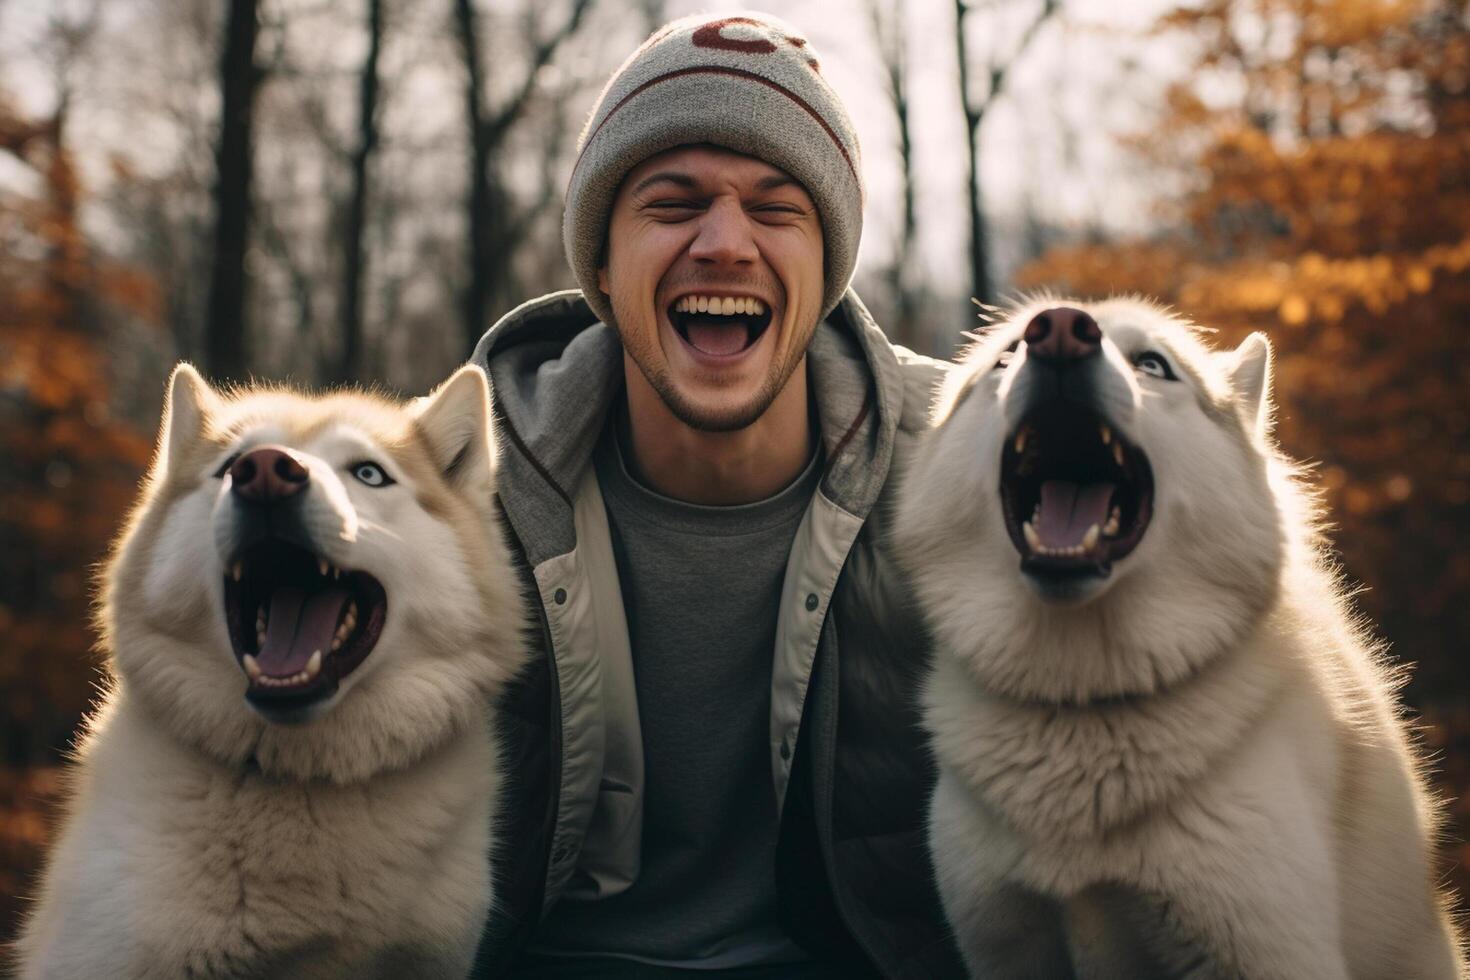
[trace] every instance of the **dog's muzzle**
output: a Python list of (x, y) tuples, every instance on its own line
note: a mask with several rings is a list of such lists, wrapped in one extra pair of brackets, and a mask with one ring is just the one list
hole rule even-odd
[(361, 665), (376, 644), (386, 619), (386, 593), (380, 582), (369, 573), (335, 567), (314, 545), (300, 513), (310, 486), (310, 472), (289, 448), (263, 445), (241, 455), (229, 468), (234, 550), (227, 567), (224, 592), (227, 625), (234, 652), (249, 682), (246, 699), (269, 716), (288, 721), (298, 710), (331, 696), (345, 677)]
[(1152, 514), (1153, 472), (1143, 451), (1122, 437), (1101, 409), (1100, 376), (1110, 369), (1102, 356), (1102, 331), (1094, 319), (1083, 311), (1059, 307), (1037, 313), (1025, 330), (1027, 403), (1018, 426), (1008, 435), (1000, 465), (1000, 489), (1006, 526), (1027, 573), (1047, 577), (1108, 575), (1113, 562), (1130, 553), (1140, 542)]

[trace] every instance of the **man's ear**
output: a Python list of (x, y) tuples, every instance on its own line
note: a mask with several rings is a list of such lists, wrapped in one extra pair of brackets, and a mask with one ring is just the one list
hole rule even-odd
[(1229, 370), (1229, 381), (1237, 406), (1252, 436), (1260, 437), (1265, 435), (1270, 425), (1271, 409), (1270, 396), (1272, 349), (1264, 333), (1256, 332), (1248, 336), (1234, 352), (1232, 365)]
[(457, 371), (430, 395), (419, 399), (412, 406), (416, 425), (428, 444), (434, 464), (452, 486), (464, 492), (491, 491), (494, 452), (489, 387), (483, 371), (476, 365), (466, 365)]
[(209, 415), (217, 405), (217, 396), (200, 374), (188, 362), (180, 362), (173, 371), (169, 380), (158, 441), (159, 453), (156, 466), (160, 472), (167, 472), (170, 466), (186, 458), (191, 449), (203, 440)]

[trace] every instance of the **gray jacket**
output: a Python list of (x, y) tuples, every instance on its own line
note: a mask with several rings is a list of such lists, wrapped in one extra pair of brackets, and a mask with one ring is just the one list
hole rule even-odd
[[(922, 841), (923, 815), (934, 774), (917, 722), (915, 692), (928, 656), (922, 629), (886, 549), (882, 526), (894, 480), (915, 434), (925, 425), (930, 396), (944, 365), (890, 344), (852, 291), (814, 334), (807, 359), (825, 456), (823, 476), (793, 541), (778, 613), (769, 732), (771, 775), (782, 823), (777, 871), (783, 923), (792, 936), (820, 953), (893, 977), (963, 976), (943, 922)], [(547, 908), (565, 894), (606, 895), (625, 889), (639, 873), (643, 791), (642, 744), (627, 627), (607, 519), (590, 456), (623, 381), (622, 349), (613, 329), (597, 321), (577, 291), (566, 291), (523, 304), (485, 333), (472, 358), (491, 378), (497, 420), (499, 501), (538, 616), (540, 657), (505, 697), (501, 729), (512, 777), (497, 850), (501, 894), (481, 947), (480, 974), (500, 973)]]

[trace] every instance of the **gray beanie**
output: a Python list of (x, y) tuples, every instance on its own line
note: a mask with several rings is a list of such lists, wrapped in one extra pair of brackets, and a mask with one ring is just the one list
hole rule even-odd
[(688, 144), (710, 144), (763, 160), (789, 174), (805, 188), (817, 207), (823, 228), (825, 292), (820, 316), (824, 318), (839, 302), (853, 273), (862, 226), (863, 192), (857, 135), (835, 91), (823, 78), (815, 53), (801, 33), (770, 15), (746, 12), (737, 16), (697, 15), (670, 22), (652, 35), (610, 78), (578, 142), (579, 156), (569, 184), (563, 227), (564, 248), (587, 302), (600, 319), (612, 324), (611, 304), (598, 286), (598, 272), (614, 199), (624, 177), (641, 162), (665, 150)]

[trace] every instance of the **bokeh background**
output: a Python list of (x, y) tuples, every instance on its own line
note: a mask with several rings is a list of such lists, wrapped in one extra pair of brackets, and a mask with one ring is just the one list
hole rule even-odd
[[(168, 369), (186, 357), (217, 378), (285, 378), (313, 386), (359, 379), (418, 394), (450, 373), (493, 319), (527, 297), (572, 284), (559, 245), (560, 202), (580, 127), (604, 79), (656, 24), (705, 5), (651, 0), (0, 0), (0, 941), (11, 935), (54, 822), (59, 767), (99, 677), (89, 614), (93, 572), (147, 465)], [(1444, 872), (1459, 887), (1470, 883), (1470, 691), (1465, 644), (1470, 634), (1470, 342), (1470, 14), (1464, 0), (1147, 0), (773, 0), (763, 5), (809, 35), (862, 135), (868, 221), (856, 286), (897, 341), (947, 357), (976, 319), (972, 298), (994, 303), (1041, 286), (1089, 296), (1136, 291), (1159, 297), (1217, 331), (1221, 345), (1263, 328), (1276, 344), (1281, 440), (1293, 454), (1313, 461), (1357, 602), (1412, 671), (1404, 696), (1421, 723), (1449, 816)]]

